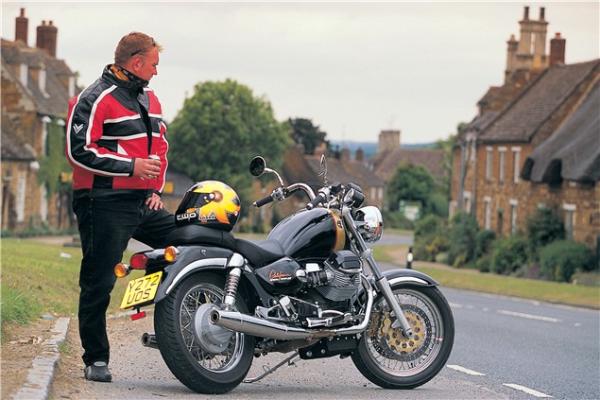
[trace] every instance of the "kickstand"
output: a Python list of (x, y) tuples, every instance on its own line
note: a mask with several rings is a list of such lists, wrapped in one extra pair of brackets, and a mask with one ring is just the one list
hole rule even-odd
[(246, 383), (253, 383), (258, 381), (262, 379), (268, 375), (272, 373), (287, 363), (288, 366), (295, 366), (295, 358), (300, 356), (297, 351), (290, 356), (283, 360), (275, 366), (271, 368), (265, 365), (263, 368), (264, 372), (260, 375), (254, 378), (245, 379), (243, 382)]

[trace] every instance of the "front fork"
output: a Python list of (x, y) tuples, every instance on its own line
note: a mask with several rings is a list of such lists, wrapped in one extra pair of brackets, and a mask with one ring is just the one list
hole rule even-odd
[(406, 318), (398, 301), (394, 295), (388, 280), (382, 273), (374, 258), (371, 250), (357, 230), (349, 208), (344, 207), (343, 216), (346, 227), (355, 241), (356, 247), (360, 254), (366, 261), (376, 279), (376, 285), (379, 290), (392, 310), (393, 314), (396, 318), (392, 324), (392, 328), (400, 328), (406, 338), (410, 338), (413, 334), (411, 326)]

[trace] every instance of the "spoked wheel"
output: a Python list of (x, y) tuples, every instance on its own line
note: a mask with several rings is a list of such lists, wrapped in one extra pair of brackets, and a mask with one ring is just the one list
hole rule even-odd
[[(236, 333), (209, 323), (210, 311), (222, 303), (224, 279), (217, 275), (203, 273), (193, 275), (186, 279), (166, 298), (156, 305), (155, 316), (156, 339), (162, 356), (172, 373), (185, 385), (196, 392), (208, 394), (216, 394), (228, 392), (237, 386), (245, 377), (251, 365), (253, 354), (254, 338), (240, 333)], [(236, 300), (236, 309), (241, 312), (248, 312), (245, 302), (239, 296)]]
[(386, 300), (380, 296), (376, 301), (368, 329), (362, 337), (352, 359), (361, 373), (372, 382), (384, 388), (399, 389), (410, 389), (424, 384), (434, 377), (446, 363), (452, 349), (454, 336), (454, 321), (448, 304), (438, 288), (398, 286), (391, 288), (413, 330), (413, 336), (409, 338), (405, 337), (399, 328), (395, 329), (391, 326), (394, 320)]

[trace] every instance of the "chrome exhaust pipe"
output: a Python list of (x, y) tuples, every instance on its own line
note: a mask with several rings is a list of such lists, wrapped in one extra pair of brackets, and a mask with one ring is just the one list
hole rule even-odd
[(158, 349), (158, 345), (157, 343), (155, 334), (145, 333), (144, 333), (141, 338), (142, 345), (146, 347)]
[(363, 332), (367, 327), (370, 319), (373, 302), (373, 294), (371, 288), (363, 277), (363, 282), (367, 295), (367, 304), (363, 321), (357, 325), (345, 328), (336, 329), (314, 330), (293, 327), (233, 311), (227, 311), (216, 309), (212, 310), (210, 316), (210, 323), (223, 327), (236, 332), (239, 332), (258, 337), (270, 338), (280, 340), (300, 340), (305, 339), (309, 340), (317, 338), (344, 335), (350, 335)]

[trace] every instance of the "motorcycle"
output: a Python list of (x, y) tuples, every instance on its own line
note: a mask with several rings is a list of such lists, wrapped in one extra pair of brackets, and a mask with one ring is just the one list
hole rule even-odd
[[(114, 274), (123, 278), (133, 269), (145, 269), (145, 276), (129, 282), (121, 307), (137, 309), (132, 319), (146, 315), (140, 308), (154, 303), (154, 333), (141, 336), (144, 346), (158, 348), (168, 368), (187, 387), (199, 393), (216, 394), (229, 392), (241, 383), (255, 381), (297, 358), (308, 360), (333, 356), (350, 357), (360, 372), (374, 384), (387, 389), (410, 389), (425, 384), (443, 368), (451, 352), (454, 338), (454, 324), (451, 309), (434, 280), (425, 274), (411, 269), (381, 270), (368, 245), (380, 239), (383, 231), (383, 219), (378, 207), (362, 206), (365, 197), (360, 187), (354, 183), (328, 184), (326, 160), (322, 157), (320, 170), (325, 184), (316, 193), (305, 183), (285, 184), (277, 171), (267, 168), (264, 158), (258, 156), (250, 162), (250, 173), (256, 177), (269, 173), (275, 175), (279, 184), (268, 196), (255, 202), (254, 206), (261, 207), (274, 201), (282, 201), (296, 193), (305, 193), (310, 200), (303, 209), (285, 218), (274, 227), (265, 241), (257, 243), (237, 238), (228, 232), (193, 224), (178, 228), (169, 239), (170, 247), (133, 254), (129, 264), (117, 263)], [(254, 358), (274, 352), (293, 354), (257, 378), (244, 381)]]

